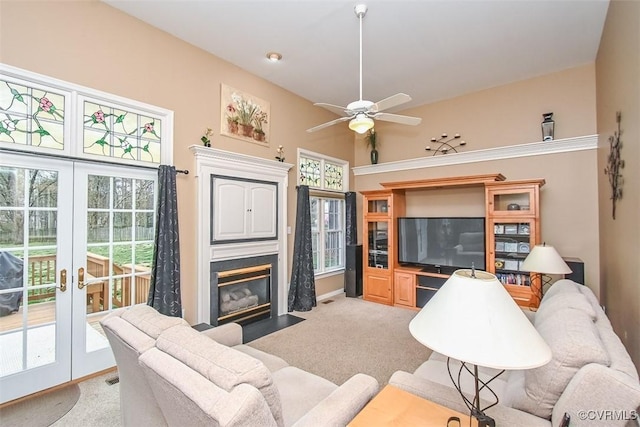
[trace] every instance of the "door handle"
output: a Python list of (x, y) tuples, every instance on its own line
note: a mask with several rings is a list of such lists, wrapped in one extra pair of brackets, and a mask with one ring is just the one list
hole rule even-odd
[(80, 267), (78, 270), (78, 289), (82, 289), (85, 287), (84, 278), (84, 271), (85, 271), (83, 267)]
[(61, 292), (65, 292), (67, 288), (67, 273), (66, 269), (62, 269), (60, 272), (60, 284), (59, 288)]

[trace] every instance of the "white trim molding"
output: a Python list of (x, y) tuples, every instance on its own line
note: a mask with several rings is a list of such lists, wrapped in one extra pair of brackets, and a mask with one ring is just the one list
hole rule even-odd
[[(287, 204), (288, 172), (295, 165), (197, 145), (193, 145), (188, 148), (194, 154), (196, 161), (197, 199), (197, 323), (210, 323), (210, 261), (273, 254), (278, 255), (278, 297), (278, 315), (286, 314), (287, 310), (287, 236)], [(248, 179), (265, 180), (276, 182), (278, 186), (278, 239), (273, 241), (241, 242), (213, 246), (210, 242), (211, 174)]]
[(597, 149), (598, 135), (590, 135), (543, 142), (538, 142), (493, 148), (412, 159), (355, 167), (351, 169), (355, 176), (383, 173), (444, 166), (505, 159), (552, 154), (567, 152)]

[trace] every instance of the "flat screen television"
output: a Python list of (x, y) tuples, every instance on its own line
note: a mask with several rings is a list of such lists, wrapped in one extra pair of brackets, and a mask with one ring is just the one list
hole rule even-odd
[(457, 269), (474, 267), (479, 270), (485, 270), (485, 246), (485, 217), (400, 217), (398, 221), (398, 262), (402, 265), (422, 266), (424, 271), (450, 274)]

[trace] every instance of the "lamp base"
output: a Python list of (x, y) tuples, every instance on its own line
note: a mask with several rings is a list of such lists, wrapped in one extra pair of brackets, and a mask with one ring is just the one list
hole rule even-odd
[(478, 420), (478, 427), (494, 427), (496, 426), (495, 421), (494, 419), (488, 416), (482, 412), (474, 410), (473, 412), (472, 410), (472, 416)]

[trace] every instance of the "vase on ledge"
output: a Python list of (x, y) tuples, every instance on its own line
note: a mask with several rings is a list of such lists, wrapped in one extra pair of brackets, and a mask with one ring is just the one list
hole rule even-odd
[(377, 164), (378, 162), (378, 152), (376, 149), (372, 149), (370, 153), (370, 156), (371, 164)]

